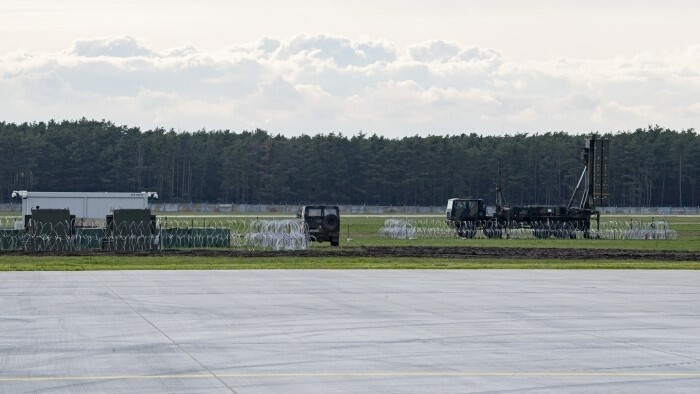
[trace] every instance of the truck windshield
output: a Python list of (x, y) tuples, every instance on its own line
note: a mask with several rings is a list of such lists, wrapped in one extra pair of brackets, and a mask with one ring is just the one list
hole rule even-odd
[(469, 201), (469, 215), (473, 217), (477, 216), (479, 212), (479, 202), (477, 201), (471, 200), (473, 201)]

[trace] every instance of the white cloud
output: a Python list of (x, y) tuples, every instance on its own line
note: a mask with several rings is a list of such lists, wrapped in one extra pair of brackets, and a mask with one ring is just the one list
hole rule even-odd
[(215, 51), (201, 51), (187, 43), (172, 49), (157, 51), (130, 37), (79, 40), (66, 50), (58, 53), (18, 52), (0, 57), (0, 91), (12, 93), (0, 96), (0, 119), (13, 122), (88, 117), (147, 128), (160, 127), (189, 130), (222, 128), (238, 130), (262, 127), (274, 133), (288, 134), (340, 132), (351, 134), (361, 130), (393, 137), (423, 133), (442, 134), (474, 131), (481, 133), (542, 131), (563, 130), (569, 132), (626, 130), (653, 124), (679, 129), (699, 127), (700, 115), (696, 93), (700, 90), (700, 45), (665, 53), (641, 53), (635, 56), (596, 60), (562, 58), (549, 62), (515, 62), (495, 50), (463, 45), (449, 41), (430, 41), (410, 46), (405, 53), (398, 53), (392, 43), (381, 40), (355, 40), (320, 34), (298, 35), (285, 40), (268, 38)]
[(412, 46), (408, 48), (408, 52), (411, 59), (421, 62), (445, 62), (454, 59), (460, 51), (460, 47), (457, 43), (434, 40)]
[(309, 35), (301, 34), (287, 41), (279, 47), (276, 54), (278, 59), (283, 60), (293, 59), (299, 56), (305, 56), (314, 59), (331, 62), (341, 68), (352, 66), (362, 67), (379, 62), (389, 62), (395, 59), (394, 47), (387, 43), (378, 41), (355, 42), (344, 38), (325, 35)]
[(483, 49), (476, 47), (471, 47), (463, 48), (459, 43), (437, 40), (433, 40), (408, 47), (408, 54), (411, 59), (423, 63), (431, 63), (435, 62), (442, 63), (452, 63), (461, 61), (474, 63), (478, 62), (495, 63), (500, 63), (500, 56), (497, 52), (490, 49)]
[(100, 39), (87, 39), (75, 41), (69, 53), (77, 56), (94, 57), (100, 56), (117, 57), (125, 58), (142, 56), (149, 57), (153, 56), (154, 52), (139, 44), (136, 39), (128, 36), (123, 37)]
[(700, 116), (700, 102), (695, 102), (697, 103), (690, 104), (687, 109), (689, 113), (696, 115), (696, 116)]

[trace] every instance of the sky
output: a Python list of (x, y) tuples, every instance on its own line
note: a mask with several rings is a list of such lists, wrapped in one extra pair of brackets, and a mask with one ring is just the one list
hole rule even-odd
[(223, 129), (238, 131), (260, 128), (275, 134), (287, 135), (340, 133), (351, 136), (360, 132), (395, 138), (416, 135), (540, 133), (562, 131), (569, 133), (613, 132), (655, 125), (681, 130), (700, 127), (700, 2), (683, 0), (651, 1), (496, 0), (482, 1), (434, 0), (430, 1), (360, 0), (349, 2), (310, 0), (285, 1), (179, 0), (62, 0), (35, 0), (31, 2), (8, 0), (0, 10), (0, 121), (23, 122), (87, 118), (109, 120), (119, 125), (187, 131)]

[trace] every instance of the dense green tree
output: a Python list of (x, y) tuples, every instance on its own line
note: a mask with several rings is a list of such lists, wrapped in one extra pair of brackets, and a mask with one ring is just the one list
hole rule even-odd
[[(474, 133), (449, 136), (414, 136), (397, 139), (359, 133), (349, 137), (334, 133), (289, 138), (262, 130), (235, 132), (227, 130), (184, 132), (163, 129), (143, 130), (85, 118), (74, 121), (27, 123), (19, 124), (0, 122), (0, 202), (8, 202), (11, 190), (76, 191), (157, 191), (165, 202), (224, 202), (258, 204), (338, 203), (396, 205), (442, 205), (447, 198), (473, 196), (495, 202), (495, 185), (500, 182), (510, 204), (567, 204), (582, 172), (581, 150), (586, 137), (561, 132), (530, 135), (483, 136)], [(610, 204), (622, 206), (697, 206), (700, 202), (700, 137), (694, 129), (675, 131), (656, 126), (606, 135), (611, 138), (610, 175)]]

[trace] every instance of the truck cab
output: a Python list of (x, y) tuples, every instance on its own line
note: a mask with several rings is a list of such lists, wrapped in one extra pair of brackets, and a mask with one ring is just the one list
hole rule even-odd
[(451, 224), (458, 222), (483, 220), (486, 216), (486, 207), (482, 199), (453, 198), (448, 200), (446, 211), (446, 223)]
[(477, 232), (477, 228), (483, 227), (483, 221), (487, 219), (486, 211), (486, 207), (482, 199), (457, 198), (453, 198), (448, 200), (445, 219), (446, 224), (455, 229), (459, 237), (464, 238), (474, 238)]

